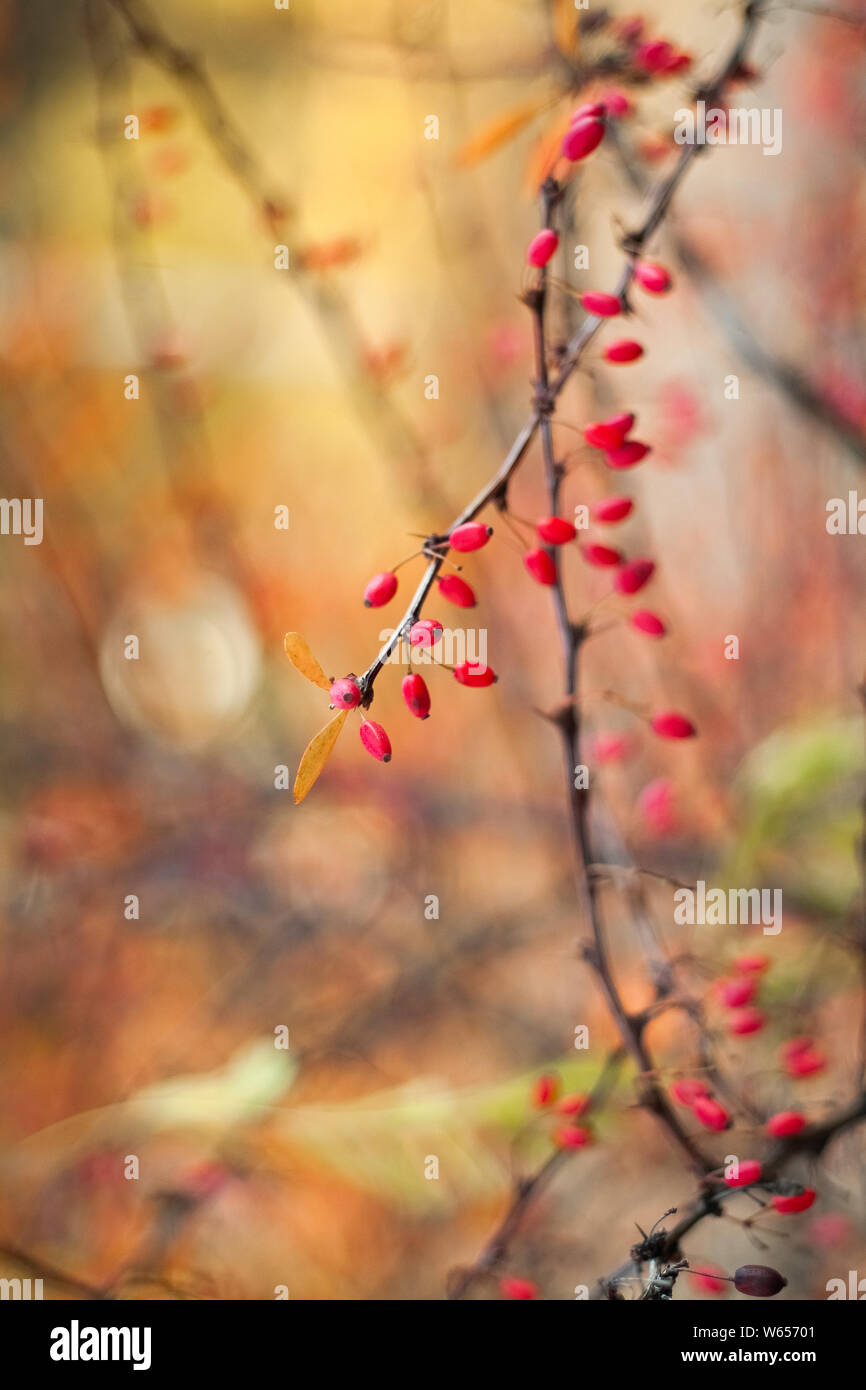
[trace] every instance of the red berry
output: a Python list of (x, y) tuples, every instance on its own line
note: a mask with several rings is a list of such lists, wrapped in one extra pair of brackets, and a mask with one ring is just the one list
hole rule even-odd
[(766, 1015), (759, 1009), (751, 1007), (732, 1011), (728, 1024), (728, 1031), (734, 1036), (745, 1036), (761, 1030), (766, 1022)]
[(740, 1292), (754, 1297), (771, 1297), (780, 1292), (787, 1284), (787, 1280), (774, 1268), (757, 1265), (747, 1265), (737, 1269), (733, 1278), (735, 1288)]
[(657, 74), (667, 70), (676, 57), (676, 52), (672, 44), (663, 40), (652, 40), (639, 45), (634, 54), (635, 65), (647, 72)]
[(722, 1270), (716, 1266), (702, 1262), (702, 1268), (689, 1271), (690, 1278), (697, 1288), (706, 1293), (727, 1293), (729, 1281)]
[(647, 583), (654, 573), (655, 567), (654, 562), (644, 559), (637, 559), (628, 562), (621, 567), (617, 574), (614, 583), (618, 592), (628, 595), (636, 593)]
[(540, 539), (550, 545), (560, 545), (573, 540), (576, 535), (576, 529), (574, 525), (563, 518), (553, 516), (541, 518), (535, 526)]
[(489, 686), (496, 682), (498, 678), (490, 666), (465, 661), (457, 666), (453, 673), (456, 680), (462, 685), (473, 688), (481, 688)]
[(770, 964), (770, 959), (767, 955), (747, 954), (736, 958), (733, 963), (733, 969), (743, 973), (760, 973), (766, 970)]
[(674, 786), (668, 778), (657, 778), (645, 784), (638, 797), (638, 807), (649, 831), (658, 836), (666, 835), (675, 831), (679, 824), (676, 807)]
[(537, 1296), (537, 1286), (529, 1281), (514, 1277), (505, 1277), (500, 1280), (499, 1287), (504, 1297), (516, 1301), (525, 1301), (534, 1300)]
[(391, 745), (387, 733), (381, 725), (374, 721), (364, 719), (360, 728), (360, 738), (365, 749), (376, 759), (385, 762), (389, 762), (391, 758)]
[(654, 613), (649, 610), (637, 610), (631, 617), (630, 622), (633, 627), (647, 635), (654, 637), (660, 637), (665, 635), (667, 630), (664, 622)]
[(562, 155), (567, 159), (574, 162), (584, 159), (598, 147), (604, 137), (605, 125), (598, 115), (586, 114), (573, 121), (562, 142)]
[(608, 293), (596, 291), (587, 291), (581, 297), (580, 302), (588, 314), (603, 318), (617, 316), (621, 311), (621, 303), (618, 297)]
[(590, 1105), (590, 1097), (584, 1094), (574, 1093), (565, 1096), (559, 1101), (556, 1107), (558, 1113), (575, 1118), (584, 1113)]
[(438, 579), (439, 590), (444, 599), (459, 607), (470, 608), (476, 606), (476, 597), (471, 587), (458, 575), (449, 574)]
[(596, 543), (588, 543), (580, 547), (580, 554), (587, 563), (597, 567), (608, 567), (622, 564), (623, 557), (620, 552), (612, 548)]
[(387, 603), (395, 595), (398, 585), (397, 575), (389, 570), (375, 575), (367, 585), (364, 594), (364, 604), (368, 607), (380, 607)]
[(692, 64), (692, 60), (691, 56), (683, 52), (674, 55), (666, 65), (663, 70), (666, 75), (670, 75), (690, 68)]
[(627, 736), (616, 733), (602, 733), (595, 736), (591, 743), (591, 750), (593, 759), (600, 764), (612, 763), (622, 761), (631, 752), (632, 742)]
[(411, 713), (421, 719), (425, 719), (429, 716), (431, 703), (429, 691), (422, 677), (416, 673), (409, 673), (403, 679), (401, 687), (404, 700)]
[(531, 266), (542, 267), (546, 265), (554, 255), (559, 243), (558, 235), (552, 229), (544, 229), (533, 238), (527, 250), (527, 261)]
[(716, 1131), (721, 1131), (729, 1127), (731, 1122), (728, 1113), (723, 1106), (709, 1096), (697, 1096), (693, 1104), (692, 1109), (696, 1119), (707, 1128)]
[(681, 1105), (689, 1107), (693, 1106), (698, 1097), (707, 1096), (707, 1087), (702, 1081), (690, 1079), (681, 1079), (672, 1083), (669, 1089), (669, 1093), (674, 1101)]
[(661, 294), (670, 290), (672, 285), (670, 273), (662, 266), (654, 263), (638, 261), (634, 268), (634, 278), (636, 283), (648, 293)]
[(351, 709), (357, 707), (361, 699), (361, 691), (355, 679), (348, 677), (335, 680), (330, 687), (330, 697), (332, 706), (341, 709)]
[(826, 1065), (826, 1058), (813, 1045), (811, 1037), (800, 1037), (791, 1040), (782, 1047), (781, 1052), (785, 1067), (791, 1077), (804, 1077), (822, 1071)]
[(742, 1187), (755, 1183), (761, 1178), (762, 1166), (758, 1160), (744, 1160), (739, 1163), (736, 1176), (729, 1176), (724, 1179), (728, 1187)]
[(593, 518), (597, 522), (610, 524), (618, 522), (624, 519), (632, 512), (634, 506), (633, 499), (622, 496), (606, 499), (594, 505), (592, 511)]
[(436, 620), (430, 619), (420, 619), (410, 628), (409, 639), (410, 645), (425, 648), (434, 646), (442, 636), (443, 630), (442, 624)]
[(480, 548), (485, 545), (492, 534), (493, 528), (479, 522), (468, 522), (452, 530), (448, 538), (450, 548), (460, 552), (469, 552)]
[(601, 118), (605, 115), (606, 109), (604, 102), (599, 101), (590, 103), (584, 103), (573, 111), (569, 119), (571, 126), (578, 121), (591, 117)]
[(624, 469), (632, 467), (641, 462), (651, 451), (650, 446), (636, 440), (626, 440), (624, 443), (612, 449), (606, 450), (605, 457), (607, 465), (614, 469)]
[(556, 571), (554, 561), (546, 550), (540, 548), (527, 551), (523, 557), (525, 566), (532, 577), (541, 584), (551, 586), (556, 585)]
[(772, 1198), (772, 1205), (779, 1212), (785, 1214), (799, 1213), (808, 1209), (812, 1206), (816, 1198), (815, 1189), (807, 1188), (798, 1193), (790, 1195), (775, 1194)]
[(606, 360), (613, 364), (623, 364), (632, 362), (640, 358), (643, 354), (644, 350), (642, 346), (634, 340), (622, 339), (613, 342), (605, 349), (603, 355)]
[(553, 1136), (554, 1142), (561, 1148), (576, 1149), (586, 1146), (590, 1141), (590, 1132), (581, 1126), (565, 1125), (556, 1129)]
[(632, 105), (627, 94), (620, 89), (611, 89), (603, 93), (602, 105), (609, 116), (616, 118), (623, 118), (631, 113)]
[(622, 444), (635, 422), (635, 414), (623, 412), (601, 422), (592, 422), (584, 428), (584, 436), (587, 443), (594, 447), (605, 450), (615, 449)]
[(778, 1138), (789, 1137), (801, 1131), (807, 1125), (806, 1117), (801, 1112), (793, 1111), (782, 1111), (771, 1116), (766, 1125), (767, 1132), (772, 1136)]
[(534, 1106), (541, 1108), (551, 1105), (558, 1098), (560, 1091), (559, 1079), (554, 1075), (544, 1074), (537, 1078), (532, 1088), (531, 1099)]
[(695, 725), (685, 716), (676, 712), (669, 711), (654, 715), (650, 721), (651, 728), (658, 736), (671, 739), (683, 739), (693, 737), (698, 733)]
[(749, 978), (719, 981), (717, 987), (721, 1001), (727, 1008), (739, 1008), (751, 1002), (757, 990), (757, 982)]

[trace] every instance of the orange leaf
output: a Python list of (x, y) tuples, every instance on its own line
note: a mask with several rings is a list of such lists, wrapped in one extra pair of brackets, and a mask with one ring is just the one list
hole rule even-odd
[(295, 804), (299, 804), (306, 796), (314, 784), (331, 753), (348, 714), (349, 710), (340, 710), (314, 737), (305, 750), (300, 763), (294, 786)]
[(314, 684), (326, 691), (330, 691), (330, 683), (318, 662), (312, 654), (307, 643), (298, 632), (285, 633), (284, 646), (287, 655), (299, 672)]
[(575, 11), (574, 0), (554, 0), (553, 9), (553, 36), (557, 48), (566, 58), (571, 59), (575, 58), (579, 49), (578, 17)]
[(472, 167), (492, 153), (523, 128), (549, 104), (549, 97), (525, 102), (500, 115), (486, 124), (465, 142), (456, 154), (456, 163), (462, 167)]

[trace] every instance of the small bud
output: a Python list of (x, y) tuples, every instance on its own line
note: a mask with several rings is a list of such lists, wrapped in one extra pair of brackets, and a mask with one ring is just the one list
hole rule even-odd
[(650, 721), (651, 728), (658, 736), (670, 739), (684, 739), (696, 736), (697, 730), (694, 724), (685, 716), (676, 712), (669, 711), (654, 715)]
[(558, 235), (552, 229), (544, 229), (535, 236), (528, 247), (526, 257), (528, 264), (537, 267), (543, 267), (549, 262), (555, 253), (559, 243)]
[(783, 1045), (781, 1053), (785, 1068), (791, 1077), (802, 1078), (822, 1071), (826, 1066), (826, 1058), (813, 1044), (812, 1037), (798, 1037)]
[(479, 522), (468, 522), (452, 530), (448, 538), (450, 547), (459, 552), (470, 552), (480, 548), (485, 545), (492, 534), (493, 528)]
[(604, 92), (601, 104), (609, 116), (615, 118), (624, 118), (632, 112), (632, 105), (627, 94), (622, 89), (611, 89)]
[(590, 745), (590, 752), (593, 760), (602, 765), (622, 761), (631, 753), (633, 745), (631, 740), (628, 736), (618, 733), (599, 733), (592, 738)]
[(401, 689), (404, 700), (411, 713), (421, 719), (425, 719), (429, 716), (431, 704), (429, 691), (422, 677), (416, 673), (410, 673), (403, 678)]
[(724, 1107), (711, 1097), (707, 1096), (698, 1096), (693, 1103), (692, 1109), (696, 1119), (706, 1128), (716, 1131), (721, 1131), (730, 1127), (731, 1122), (730, 1117)]
[(782, 1214), (797, 1214), (809, 1209), (813, 1204), (816, 1198), (816, 1190), (807, 1187), (798, 1193), (788, 1195), (778, 1194), (773, 1195), (772, 1202), (773, 1208)]
[(368, 607), (379, 607), (389, 602), (397, 591), (398, 581), (395, 573), (388, 571), (377, 574), (368, 584), (364, 592), (364, 604)]
[(663, 266), (648, 262), (639, 262), (634, 267), (634, 278), (636, 283), (647, 292), (655, 294), (665, 293), (672, 288), (672, 280), (670, 274)]
[(544, 1108), (554, 1103), (558, 1098), (560, 1091), (560, 1085), (559, 1080), (555, 1075), (543, 1074), (535, 1080), (531, 1093), (531, 1103), (538, 1108)]
[(573, 1093), (563, 1097), (556, 1105), (557, 1113), (574, 1118), (577, 1118), (587, 1110), (590, 1104), (589, 1096), (579, 1093)]
[(601, 118), (605, 115), (606, 110), (605, 105), (602, 101), (595, 101), (597, 102), (585, 103), (576, 108), (571, 114), (569, 121), (570, 125), (573, 125), (579, 121), (592, 117)]
[(336, 680), (331, 684), (329, 692), (332, 706), (339, 709), (352, 709), (359, 705), (361, 698), (361, 690), (354, 679), (348, 677)]
[(537, 1286), (530, 1281), (512, 1277), (505, 1277), (500, 1280), (499, 1287), (504, 1297), (514, 1301), (525, 1301), (534, 1300), (537, 1296)]
[(607, 567), (621, 565), (623, 560), (622, 554), (615, 549), (596, 543), (588, 543), (580, 546), (580, 554), (587, 563), (597, 567)]
[(622, 306), (618, 297), (608, 293), (597, 291), (587, 291), (579, 298), (582, 306), (588, 314), (604, 318), (617, 316), (621, 311)]
[(615, 578), (615, 588), (622, 594), (631, 595), (639, 591), (647, 583), (654, 573), (655, 565), (653, 561), (642, 559), (637, 559), (628, 562), (621, 567)]
[(638, 796), (637, 805), (647, 829), (654, 835), (661, 836), (675, 832), (680, 825), (676, 805), (675, 789), (670, 779), (661, 777), (652, 780), (644, 786)]
[(746, 954), (736, 958), (733, 963), (733, 970), (743, 973), (760, 973), (766, 970), (770, 964), (770, 959), (767, 955), (751, 954)]
[(787, 1280), (777, 1271), (770, 1267), (758, 1265), (747, 1265), (737, 1269), (733, 1277), (735, 1287), (739, 1292), (756, 1297), (771, 1297), (780, 1292), (787, 1284)]
[(376, 759), (385, 762), (389, 762), (391, 758), (391, 745), (387, 733), (381, 725), (374, 721), (364, 719), (360, 728), (360, 738), (365, 749)]
[(651, 637), (660, 637), (665, 635), (667, 630), (665, 624), (656, 614), (649, 610), (637, 610), (630, 618), (631, 625), (637, 630)]
[(625, 469), (633, 467), (642, 461), (651, 451), (651, 447), (637, 440), (627, 440), (619, 446), (605, 451), (605, 459), (608, 466), (613, 469)]
[(751, 1002), (757, 992), (757, 983), (754, 979), (744, 978), (732, 980), (722, 980), (718, 982), (717, 987), (721, 1001), (727, 1008), (739, 1008)]
[(603, 354), (605, 360), (612, 364), (626, 364), (637, 360), (644, 354), (644, 348), (634, 340), (620, 339), (608, 345)]
[(793, 1111), (783, 1111), (775, 1113), (767, 1122), (766, 1127), (767, 1133), (776, 1138), (785, 1138), (799, 1133), (806, 1125), (806, 1117), (801, 1112)]
[(546, 550), (540, 548), (527, 551), (523, 558), (525, 566), (530, 574), (538, 583), (549, 586), (556, 585), (556, 571), (553, 559)]
[(441, 623), (432, 619), (420, 619), (412, 625), (409, 635), (410, 646), (425, 648), (431, 648), (439, 641), (443, 633), (443, 627)]
[(438, 582), (440, 593), (445, 600), (459, 607), (466, 608), (474, 607), (477, 601), (473, 589), (458, 575), (449, 574), (439, 578)]
[(553, 1139), (558, 1148), (573, 1149), (582, 1148), (591, 1142), (590, 1132), (581, 1126), (567, 1125), (558, 1128), (554, 1132)]
[(554, 516), (541, 518), (535, 526), (540, 539), (550, 545), (562, 545), (575, 539), (576, 529), (574, 525), (563, 518)]
[(619, 522), (629, 516), (635, 504), (631, 498), (623, 496), (606, 499), (594, 505), (592, 511), (593, 518), (597, 522), (609, 524)]
[(725, 1177), (725, 1182), (730, 1187), (742, 1187), (750, 1185), (758, 1181), (761, 1177), (762, 1167), (760, 1162), (756, 1160), (743, 1160), (738, 1165), (737, 1175)]
[(674, 1101), (682, 1106), (692, 1107), (697, 1099), (708, 1094), (706, 1085), (699, 1080), (687, 1079), (681, 1079), (672, 1083), (669, 1089), (669, 1094)]
[(458, 683), (471, 688), (483, 688), (491, 685), (499, 679), (489, 666), (464, 661), (455, 668), (453, 674)]
[(584, 437), (587, 443), (593, 447), (605, 450), (617, 449), (623, 442), (635, 424), (635, 414), (623, 412), (601, 422), (592, 422), (584, 428)]
[(573, 163), (582, 160), (595, 150), (602, 141), (605, 133), (605, 125), (598, 115), (586, 114), (573, 121), (562, 142), (562, 155)]

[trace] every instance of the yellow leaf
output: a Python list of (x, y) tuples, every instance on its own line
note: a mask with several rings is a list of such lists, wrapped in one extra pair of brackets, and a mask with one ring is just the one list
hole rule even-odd
[(300, 673), (313, 683), (326, 691), (330, 691), (330, 684), (321, 667), (311, 652), (308, 645), (299, 633), (291, 632), (285, 634), (284, 643), (286, 654)]
[(498, 116), (478, 130), (457, 152), (456, 163), (462, 167), (471, 167), (480, 162), (522, 129), (549, 104), (549, 97), (525, 102)]
[(332, 751), (349, 711), (341, 710), (315, 736), (308, 745), (302, 757), (294, 785), (295, 804), (299, 804), (311, 789)]
[(573, 0), (554, 0), (553, 11), (553, 32), (554, 40), (558, 49), (566, 58), (571, 59), (576, 58), (579, 48), (578, 18)]

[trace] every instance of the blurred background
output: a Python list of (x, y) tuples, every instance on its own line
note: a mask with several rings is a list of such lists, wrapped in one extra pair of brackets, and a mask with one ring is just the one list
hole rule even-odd
[[(352, 718), (309, 800), (295, 808), (290, 782), (329, 702), (285, 660), (283, 632), (301, 631), (329, 676), (365, 669), (421, 571), (413, 560), (389, 608), (363, 609), (364, 584), (445, 525), (490, 477), (527, 414), (533, 369), (529, 316), (520, 302), (526, 244), (539, 226), (534, 193), (552, 161), (579, 89), (596, 96), (626, 10), (564, 45), (565, 6), (544, 0), (293, 1), (288, 11), (237, 0), (93, 0), (61, 6), (3, 0), (0, 171), (0, 463), (3, 497), (44, 499), (43, 543), (0, 536), (2, 911), (0, 1275), (45, 1274), (46, 1297), (235, 1298), (441, 1298), (450, 1270), (472, 1260), (502, 1212), (512, 1181), (550, 1152), (549, 1129), (527, 1102), (533, 1077), (555, 1069), (571, 1090), (591, 1086), (616, 1035), (580, 959), (558, 742), (538, 713), (560, 694), (554, 615), (506, 525), (465, 566), (499, 685), (476, 692), (432, 670), (433, 717), (414, 721), (401, 703), (399, 667), (380, 675), (373, 714), (391, 733), (392, 763), (370, 760)], [(722, 146), (696, 162), (651, 253), (673, 269), (674, 293), (639, 299), (627, 330), (647, 351), (635, 366), (608, 366), (597, 342), (559, 404), (567, 509), (621, 490), (637, 505), (612, 542), (659, 565), (646, 601), (672, 628), (661, 643), (614, 625), (588, 646), (584, 688), (690, 712), (703, 735), (685, 747), (652, 740), (631, 713), (595, 700), (587, 703), (598, 857), (686, 880), (784, 889), (783, 932), (673, 927), (670, 885), (654, 879), (645, 897), (671, 953), (686, 953), (696, 998), (743, 948), (771, 954), (763, 1034), (719, 1043), (721, 1064), (764, 1113), (799, 1103), (818, 1119), (849, 1097), (858, 1069), (863, 960), (857, 846), (862, 816), (863, 539), (826, 532), (827, 500), (866, 490), (864, 39), (858, 27), (779, 7), (764, 23), (739, 103), (783, 110), (783, 150)], [(530, 1212), (504, 1268), (559, 1299), (621, 1262), (636, 1236), (692, 1190), (664, 1135), (633, 1106), (634, 1080), (625, 1068), (590, 1150), (576, 1155)], [(560, 341), (581, 318), (574, 291), (613, 286), (619, 231), (639, 219), (642, 187), (671, 169), (674, 114), (726, 53), (739, 25), (733, 6), (666, 0), (646, 11), (647, 27), (692, 54), (692, 69), (662, 84), (625, 84), (633, 109), (570, 188), (551, 330)], [(795, 1298), (825, 1298), (825, 1281), (866, 1261), (862, 1140), (855, 1131), (830, 1148), (817, 1206), (795, 1225), (715, 1221), (693, 1233), (686, 1254), (729, 1270), (753, 1258), (779, 1265)], [(610, 475), (580, 450), (579, 425), (630, 408), (654, 455), (632, 474)], [(605, 890), (605, 908), (624, 997), (639, 1004), (651, 989), (626, 894)], [(796, 1084), (779, 1074), (776, 1048), (793, 1031), (820, 1035), (830, 1065)], [(666, 1014), (648, 1034), (665, 1077), (694, 1065), (695, 1032)], [(540, 455), (532, 448), (509, 496), (517, 517), (545, 512)], [(603, 599), (610, 579), (568, 556), (568, 590), (577, 613)], [(750, 1120), (717, 1146), (761, 1147)], [(427, 612), (453, 626), (467, 616), (438, 602)], [(589, 269), (573, 268), (574, 245), (588, 247)]]

